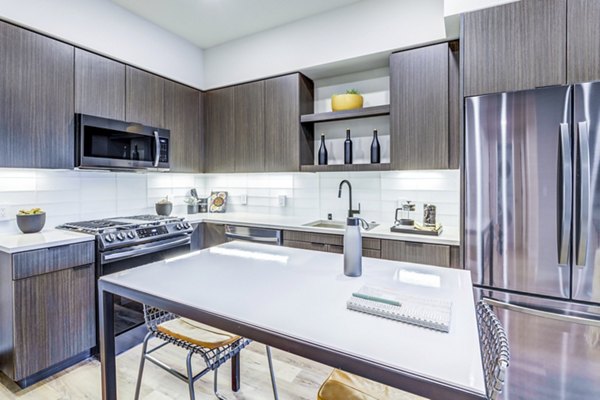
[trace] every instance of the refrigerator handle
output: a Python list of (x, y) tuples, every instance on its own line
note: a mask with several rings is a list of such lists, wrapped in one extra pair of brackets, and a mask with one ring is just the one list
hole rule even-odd
[(590, 201), (590, 172), (589, 135), (587, 120), (578, 123), (579, 158), (580, 164), (580, 193), (579, 214), (576, 257), (576, 265), (583, 267), (586, 265), (586, 258), (588, 242), (588, 225)]
[(487, 297), (481, 299), (487, 304), (493, 307), (519, 312), (539, 317), (557, 320), (563, 322), (573, 323), (591, 326), (600, 327), (600, 320), (588, 318), (576, 315), (562, 313), (561, 310), (552, 310), (542, 309), (526, 306), (519, 305), (494, 299)]
[(567, 265), (569, 261), (569, 248), (572, 219), (572, 197), (573, 193), (572, 172), (571, 143), (569, 133), (569, 125), (566, 123), (560, 123), (560, 143), (562, 163), (562, 179), (558, 183), (558, 192), (562, 192), (562, 203), (559, 207), (557, 214), (557, 224), (559, 225), (558, 254), (559, 264)]

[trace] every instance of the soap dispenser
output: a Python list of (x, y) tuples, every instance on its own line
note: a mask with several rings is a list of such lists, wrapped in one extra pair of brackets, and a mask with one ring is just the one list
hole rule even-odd
[(347, 218), (347, 222), (344, 237), (344, 275), (351, 277), (359, 277), (362, 273), (362, 248), (361, 223), (360, 218), (353, 217), (351, 218)]

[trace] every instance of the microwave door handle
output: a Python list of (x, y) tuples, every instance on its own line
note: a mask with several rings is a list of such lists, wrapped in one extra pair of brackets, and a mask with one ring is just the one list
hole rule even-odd
[(568, 264), (569, 260), (569, 254), (570, 232), (572, 221), (572, 216), (571, 212), (572, 206), (573, 185), (572, 178), (572, 156), (569, 126), (567, 123), (560, 123), (560, 134), (559, 143), (561, 151), (562, 171), (562, 175), (560, 180), (558, 180), (558, 191), (562, 193), (562, 202), (559, 206), (557, 214), (557, 222), (559, 226), (558, 251), (558, 256), (559, 264), (564, 265)]
[(154, 167), (158, 167), (160, 158), (160, 142), (159, 133), (156, 129), (153, 133), (154, 134), (155, 142), (155, 152)]
[(576, 265), (583, 267), (586, 265), (586, 258), (588, 243), (588, 228), (590, 200), (590, 172), (589, 136), (588, 121), (578, 122), (578, 130), (580, 170), (580, 195), (579, 214), (576, 261)]

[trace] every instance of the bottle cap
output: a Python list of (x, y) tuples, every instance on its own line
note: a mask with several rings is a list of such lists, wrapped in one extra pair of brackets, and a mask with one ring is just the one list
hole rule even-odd
[(353, 217), (351, 218), (347, 218), (347, 225), (350, 226), (359, 226), (360, 222), (359, 223), (359, 218)]

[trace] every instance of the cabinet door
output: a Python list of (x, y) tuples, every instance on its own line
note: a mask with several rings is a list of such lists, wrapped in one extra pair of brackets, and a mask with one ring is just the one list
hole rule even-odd
[(235, 172), (261, 172), (265, 170), (265, 125), (264, 112), (265, 106), (264, 89), (265, 85), (264, 81), (257, 81), (255, 82), (234, 86), (234, 110), (235, 150)]
[(391, 108), (391, 160), (393, 169), (441, 169), (448, 168), (449, 161), (448, 100), (449, 91), (448, 80), (448, 45), (445, 43), (437, 45), (424, 47), (392, 54), (390, 60)]
[(600, 20), (600, 1), (596, 0), (568, 0), (567, 19), (567, 79), (568, 83), (580, 83), (590, 81), (600, 80), (600, 31), (597, 24)]
[(235, 168), (235, 160), (234, 156), (235, 150), (234, 114), (233, 115), (234, 99), (234, 87), (228, 87), (221, 89), (213, 90), (205, 93), (206, 125), (205, 138), (206, 143), (205, 162), (205, 172), (234, 172)]
[(74, 104), (73, 94), (74, 86), (74, 47), (1, 21), (0, 23), (0, 167), (53, 168), (74, 168), (74, 142), (73, 138)]
[(413, 242), (396, 241), (388, 240), (382, 240), (381, 247), (381, 258), (391, 260), (424, 264), (446, 267), (450, 267), (450, 246), (429, 244)]
[(75, 112), (119, 120), (125, 120), (125, 65), (101, 56), (79, 49), (75, 49)]
[(42, 370), (83, 352), (95, 346), (95, 303), (94, 299), (95, 283), (93, 264), (35, 276), (14, 281), (13, 286), (15, 303), (14, 316), (15, 323), (14, 352), (15, 380), (20, 380)]
[(313, 113), (313, 82), (298, 73), (265, 80), (265, 171), (274, 172), (299, 171), (301, 164), (313, 164), (313, 149), (314, 135), (311, 127), (303, 127), (300, 123), (300, 115)]
[(564, 84), (566, 80), (566, 20), (567, 0), (523, 0), (517, 2), (465, 14), (463, 20), (464, 70), (464, 95), (469, 96), (490, 93), (521, 90), (544, 86)]
[(170, 130), (171, 143), (170, 154), (171, 171), (176, 172), (201, 172), (201, 156), (202, 152), (201, 143), (199, 92), (192, 88), (170, 81), (165, 81), (165, 95), (164, 99), (165, 113), (165, 128)]
[(155, 127), (164, 127), (164, 79), (156, 75), (128, 66), (126, 66), (126, 120), (129, 122), (135, 122)]

